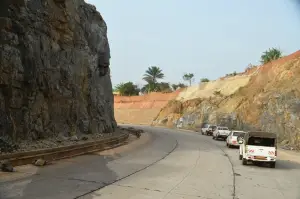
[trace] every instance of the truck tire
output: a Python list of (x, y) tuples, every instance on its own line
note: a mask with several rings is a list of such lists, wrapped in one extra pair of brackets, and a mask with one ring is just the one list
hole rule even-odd
[(244, 158), (242, 158), (242, 165), (247, 165), (247, 160)]
[(276, 166), (276, 162), (271, 162), (270, 164), (270, 168), (275, 168)]

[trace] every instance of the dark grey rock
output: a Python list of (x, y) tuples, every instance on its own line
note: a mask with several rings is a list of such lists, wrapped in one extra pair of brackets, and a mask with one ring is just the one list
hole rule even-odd
[(85, 141), (89, 139), (87, 136), (84, 136), (80, 139), (84, 141)]
[(70, 137), (70, 140), (73, 141), (78, 141), (79, 140), (77, 136), (75, 135), (74, 135)]
[(1, 13), (0, 20), (0, 122), (0, 136), (9, 136), (12, 140), (23, 139), (39, 139), (57, 135), (62, 132), (69, 132), (72, 126), (76, 126), (77, 130), (83, 133), (111, 133), (116, 127), (116, 122), (114, 117), (112, 87), (109, 74), (110, 56), (110, 50), (107, 35), (107, 26), (101, 15), (97, 12), (94, 6), (87, 4), (82, 0), (72, 1), (68, 0), (22, 1), (13, 1), (5, 0), (0, 2)]
[(10, 161), (8, 160), (4, 160), (0, 162), (1, 171), (6, 172), (14, 172), (14, 169)]

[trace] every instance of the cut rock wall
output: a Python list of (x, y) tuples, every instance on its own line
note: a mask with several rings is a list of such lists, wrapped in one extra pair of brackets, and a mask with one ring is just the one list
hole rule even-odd
[(38, 139), (60, 134), (93, 133), (108, 133), (114, 131), (116, 124), (114, 117), (112, 87), (109, 72), (110, 51), (107, 36), (107, 27), (105, 22), (94, 6), (87, 4), (82, 0), (1, 0), (0, 5), (0, 137), (6, 137), (14, 140), (23, 139)]

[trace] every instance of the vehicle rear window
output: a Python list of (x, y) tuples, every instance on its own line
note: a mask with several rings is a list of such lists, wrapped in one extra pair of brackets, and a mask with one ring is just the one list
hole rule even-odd
[(219, 130), (228, 130), (228, 128), (226, 127), (219, 127)]
[(250, 137), (248, 140), (248, 145), (260, 146), (273, 147), (275, 146), (275, 139), (273, 138), (266, 138), (254, 137)]
[(217, 126), (212, 126), (209, 128), (216, 129)]
[(243, 132), (233, 132), (233, 136), (244, 137), (245, 133)]

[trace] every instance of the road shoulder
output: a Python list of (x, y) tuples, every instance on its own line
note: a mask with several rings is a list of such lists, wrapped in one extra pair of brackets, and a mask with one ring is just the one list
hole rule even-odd
[[(106, 150), (93, 153), (94, 155), (108, 156), (115, 159), (119, 157), (120, 157), (121, 154), (126, 154), (138, 149), (144, 145), (145, 145), (151, 141), (151, 137), (150, 133), (145, 132), (144, 134), (143, 132), (141, 136), (138, 140), (135, 136), (131, 135), (130, 135), (128, 139), (127, 144), (111, 149)], [(2, 183), (19, 180), (35, 175), (38, 175), (38, 171), (44, 167), (38, 167), (30, 164), (26, 165), (24, 165), (15, 167), (15, 172), (10, 173), (8, 172), (1, 172), (0, 170), (0, 183)], [(76, 157), (70, 158), (54, 161), (50, 163), (52, 164), (46, 166), (43, 168), (51, 169), (51, 167), (59, 165), (67, 165), (80, 156)]]

